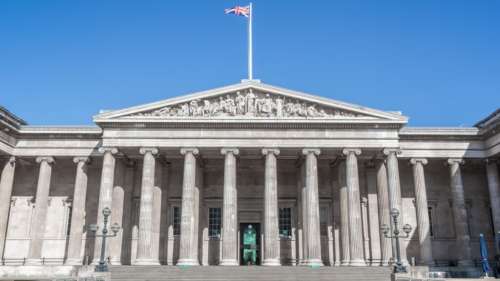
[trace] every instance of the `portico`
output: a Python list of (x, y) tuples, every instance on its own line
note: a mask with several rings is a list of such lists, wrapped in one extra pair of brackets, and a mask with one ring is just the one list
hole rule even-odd
[(96, 261), (101, 241), (87, 238), (84, 225), (91, 223), (102, 224), (101, 209), (112, 208), (112, 221), (125, 227), (111, 241), (106, 254), (112, 264), (197, 266), (202, 265), (239, 266), (242, 260), (242, 225), (254, 224), (260, 236), (256, 251), (263, 266), (387, 266), (393, 258), (393, 246), (379, 230), (381, 225), (389, 223), (389, 209), (396, 208), (402, 212), (402, 222), (412, 224), (415, 230), (400, 243), (405, 264), (414, 256), (420, 265), (452, 261), (467, 267), (474, 260), (477, 234), (485, 233), (491, 244), (493, 240), (490, 215), (496, 230), (500, 204), (498, 200), (498, 135), (493, 129), (499, 117), (494, 114), (474, 128), (407, 128), (407, 118), (399, 113), (375, 110), (273, 86), (253, 80), (215, 89), (121, 110), (108, 111), (95, 116), (96, 127), (38, 128), (29, 126), (9, 112), (5, 123), (11, 127), (2, 136), (0, 147), (3, 161), (0, 185), (0, 253), (6, 264), (79, 264)]

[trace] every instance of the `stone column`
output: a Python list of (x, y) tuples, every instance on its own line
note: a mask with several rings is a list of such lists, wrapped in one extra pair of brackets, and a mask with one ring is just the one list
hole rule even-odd
[(305, 161), (301, 161), (299, 173), (301, 189), (300, 188), (301, 198), (301, 205), (302, 211), (301, 215), (302, 223), (302, 240), (301, 251), (302, 249), (301, 265), (307, 265), (308, 257), (308, 239), (307, 241), (308, 233), (307, 235), (308, 226), (307, 228), (308, 222), (308, 203), (309, 205), (307, 194), (308, 190), (306, 187), (306, 166)]
[(344, 149), (342, 154), (346, 155), (346, 172), (347, 192), (349, 216), (349, 240), (350, 266), (367, 266), (364, 257), (363, 244), (364, 246), (363, 236), (362, 221), (360, 205), (360, 195), (357, 156), (361, 154), (361, 149)]
[[(383, 225), (391, 226), (390, 212), (390, 208), (388, 190), (387, 173), (386, 166), (384, 161), (380, 161), (377, 165), (377, 193), (379, 216), (379, 229)], [(392, 246), (391, 239), (385, 237), (384, 233), (380, 231), (381, 259), (381, 266), (389, 266), (389, 261), (392, 256)]]
[[(389, 205), (391, 210), (394, 208), (400, 211), (399, 222), (400, 227), (404, 224), (403, 220), (404, 216), (404, 211), (402, 208), (402, 203), (400, 183), (399, 170), (397, 154), (401, 153), (399, 149), (384, 149), (383, 152), (386, 156), (387, 173), (388, 183)], [(406, 244), (405, 239), (399, 239), (401, 260), (404, 265), (408, 265), (408, 261), (406, 253)], [(391, 227), (392, 225), (392, 219), (391, 221)]]
[(346, 164), (344, 160), (338, 165), (339, 189), (339, 194), (340, 216), (340, 241), (342, 251), (341, 254), (341, 266), (348, 266), (350, 262), (349, 244), (349, 220), (348, 197), (348, 191), (346, 179)]
[(116, 223), (121, 226), (121, 229), (117, 232), (117, 236), (109, 240), (109, 250), (110, 264), (115, 265), (121, 265), (121, 258), (123, 237), (124, 229), (123, 230), (124, 225), (123, 221), (125, 193), (125, 177), (126, 179), (125, 165), (123, 161), (118, 161), (116, 168), (116, 179), (114, 183), (113, 191), (112, 196), (112, 209), (110, 224), (111, 225)]
[[(486, 164), (487, 176), (489, 191), (491, 208), (493, 220), (494, 230), (497, 236), (500, 231), (500, 184), (498, 168), (497, 161), (487, 159)], [(496, 247), (497, 254), (500, 254), (497, 244)]]
[(296, 167), (297, 191), (297, 215), (295, 219), (297, 223), (297, 250), (296, 248), (297, 256), (297, 260), (296, 265), (300, 265), (303, 264), (303, 260), (304, 256), (303, 254), (304, 244), (304, 218), (303, 214), (304, 210), (302, 194), (303, 194), (303, 180), (301, 170), (302, 172), (302, 164), (300, 160)]
[(224, 171), (223, 212), (222, 239), (222, 257), (220, 265), (227, 266), (235, 266), (239, 265), (238, 260), (238, 221), (237, 214), (238, 210), (237, 205), (237, 192), (236, 175), (237, 168), (236, 157), (239, 153), (239, 150), (235, 148), (223, 148), (221, 152), (225, 157)]
[(429, 220), (427, 198), (424, 168), (423, 166), (428, 163), (427, 159), (419, 158), (412, 158), (410, 161), (413, 167), (413, 173), (415, 193), (417, 217), (417, 228), (419, 237), (420, 249), (420, 263), (426, 265), (433, 265), (432, 244), (430, 233), (430, 224)]
[(306, 197), (308, 202), (306, 211), (308, 219), (306, 227), (307, 229), (306, 233), (307, 247), (307, 256), (306, 265), (314, 266), (323, 265), (321, 257), (321, 239), (320, 228), (319, 205), (318, 180), (317, 157), (320, 153), (320, 149), (314, 149), (306, 148), (302, 151), (306, 158), (305, 177)]
[(12, 189), (14, 186), (14, 173), (16, 169), (16, 158), (13, 156), (11, 156), (4, 165), (2, 170), (2, 174), (0, 178), (0, 258), (2, 258), (5, 246), (5, 240), (7, 236), (7, 226), (9, 222), (10, 201), (12, 196)]
[(159, 261), (155, 258), (154, 251), (158, 249), (154, 249), (153, 234), (152, 230), (153, 226), (153, 189), (155, 182), (155, 168), (156, 162), (155, 155), (159, 153), (157, 148), (141, 148), (140, 153), (144, 155), (143, 163), (142, 180), (140, 204), (139, 217), (139, 224), (137, 252), (137, 258), (135, 262), (136, 265), (159, 265)]
[(3, 256), (6, 239), (6, 235), (9, 217), (9, 214), (11, 202), (11, 198), (14, 180), (14, 176), (16, 164), (16, 160), (15, 157), (11, 156), (4, 165), (1, 175), (0, 182), (0, 258), (4, 257)]
[(46, 218), (48, 206), (49, 194), (51, 181), (52, 165), (54, 162), (54, 158), (50, 157), (37, 157), (36, 162), (40, 164), (36, 195), (34, 214), (32, 219), (30, 237), (31, 241), (29, 249), (28, 257), (26, 261), (26, 265), (40, 265), (42, 262), (42, 250), (44, 234), (45, 234)]
[(82, 265), (83, 259), (82, 252), (81, 254), (82, 244), (83, 230), (85, 226), (85, 208), (87, 191), (88, 173), (87, 175), (88, 169), (89, 157), (76, 157), (72, 159), (76, 165), (76, 172), (72, 205), (70, 234), (69, 234), (66, 265)]
[(181, 154), (185, 155), (184, 164), (183, 184), (182, 191), (181, 223), (180, 256), (177, 265), (188, 266), (199, 265), (198, 254), (198, 228), (199, 222), (196, 218), (195, 212), (198, 207), (197, 197), (196, 174), (196, 158), (195, 156), (199, 154), (199, 150), (196, 148), (181, 148)]
[(265, 157), (265, 190), (264, 195), (265, 199), (264, 210), (264, 254), (263, 265), (268, 266), (280, 266), (280, 240), (279, 236), (278, 198), (277, 167), (277, 161), (276, 156), (279, 155), (279, 149), (268, 149), (266, 148), (261, 151)]
[(370, 266), (380, 266), (382, 261), (381, 254), (380, 234), (379, 211), (378, 205), (377, 184), (377, 173), (376, 166), (374, 161), (370, 161), (365, 165), (366, 169), (367, 193), (368, 213), (367, 217), (369, 226), (368, 225), (369, 233), (369, 246), (371, 250), (367, 251), (371, 259)]
[[(112, 208), (112, 197), (114, 181), (115, 165), (115, 159), (114, 155), (119, 152), (117, 148), (105, 147), (100, 147), (99, 152), (104, 154), (103, 156), (102, 171), (101, 176), (98, 206), (97, 215), (97, 225), (99, 226), (99, 230), (103, 228), (103, 216), (102, 212), (105, 207)], [(102, 238), (96, 238), (94, 248), (94, 255), (93, 264), (97, 264), (100, 258), (101, 246)], [(106, 251), (107, 254), (107, 248)]]
[(464, 194), (464, 190), (461, 173), (460, 166), (465, 162), (461, 159), (448, 159), (448, 164), (450, 168), (450, 181), (452, 197), (452, 202), (453, 208), (452, 208), (455, 226), (457, 241), (457, 252), (460, 256), (458, 261), (458, 265), (465, 266), (473, 266), (470, 242), (467, 211)]

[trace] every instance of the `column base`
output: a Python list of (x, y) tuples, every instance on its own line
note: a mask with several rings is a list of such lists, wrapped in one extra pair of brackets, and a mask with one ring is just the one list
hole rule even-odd
[(277, 259), (265, 259), (262, 264), (264, 266), (281, 266), (281, 264), (280, 260), (276, 258)]
[(340, 265), (343, 266), (349, 266), (350, 262), (349, 260), (342, 260)]
[(459, 260), (457, 264), (458, 266), (469, 267), (473, 267), (474, 265), (473, 261), (471, 260)]
[(366, 260), (361, 259), (357, 259), (355, 260), (351, 260), (349, 264), (349, 266), (367, 266), (366, 262), (364, 261)]
[(314, 267), (319, 267), (324, 266), (324, 265), (321, 259), (309, 259), (311, 260), (306, 260), (304, 263), (305, 266)]
[(198, 266), (200, 265), (198, 261), (199, 260), (194, 259), (182, 258), (184, 259), (179, 259), (176, 264), (178, 266)]
[(111, 258), (109, 264), (112, 265), (122, 265), (121, 260), (118, 258)]
[(141, 258), (137, 258), (139, 259), (136, 259), (133, 265), (160, 265), (159, 261), (155, 259)]
[(27, 258), (25, 262), (25, 265), (43, 265), (42, 259), (40, 258)]
[(82, 265), (83, 263), (83, 259), (79, 258), (67, 258), (65, 262), (65, 265), (73, 265), (71, 266), (76, 265), (74, 266), (78, 265)]
[(233, 259), (223, 259), (220, 263), (219, 265), (222, 266), (239, 266), (239, 262), (237, 260)]

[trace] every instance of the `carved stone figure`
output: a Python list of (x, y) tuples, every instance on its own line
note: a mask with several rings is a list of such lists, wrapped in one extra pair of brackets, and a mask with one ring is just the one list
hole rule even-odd
[(253, 115), (255, 112), (255, 103), (254, 105), (255, 96), (251, 90), (250, 90), (246, 97), (247, 111), (246, 113), (250, 115)]
[(176, 105), (171, 105), (151, 111), (138, 113), (132, 116), (176, 117), (191, 117), (202, 118), (219, 117), (240, 116), (264, 118), (306, 118), (310, 117), (319, 118), (350, 118), (359, 117), (355, 113), (333, 108), (326, 108), (316, 104), (304, 102), (298, 99), (286, 98), (280, 95), (273, 95), (269, 93), (255, 92), (251, 89), (246, 92), (237, 92), (211, 98), (191, 100), (191, 101)]
[(283, 117), (283, 104), (284, 100), (279, 97), (277, 97), (275, 101), (276, 103), (276, 117)]
[(236, 114), (239, 115), (244, 115), (245, 113), (245, 97), (241, 95), (241, 94), (238, 90), (236, 98)]

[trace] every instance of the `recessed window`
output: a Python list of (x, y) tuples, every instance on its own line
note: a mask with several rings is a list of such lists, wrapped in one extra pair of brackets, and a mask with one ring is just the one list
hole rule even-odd
[(221, 208), (209, 208), (209, 238), (220, 238), (221, 230)]
[(173, 229), (174, 235), (180, 235), (180, 229), (181, 215), (181, 211), (180, 207), (176, 206), (174, 206), (173, 209), (173, 219), (172, 217), (173, 225)]
[(292, 234), (291, 229), (292, 231), (291, 222), (291, 208), (280, 208), (279, 211), (279, 233), (281, 238), (291, 238)]

